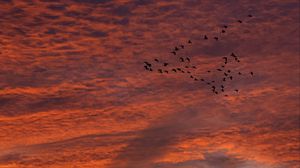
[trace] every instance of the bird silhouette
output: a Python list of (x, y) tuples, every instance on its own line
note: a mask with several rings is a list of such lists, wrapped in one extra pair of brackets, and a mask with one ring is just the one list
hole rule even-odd
[(223, 78), (223, 81), (226, 81), (226, 78)]
[(184, 62), (184, 60), (181, 56), (180, 58), (180, 61), (183, 62)]
[(209, 38), (205, 35), (204, 38), (206, 40)]
[(223, 96), (228, 97), (228, 95), (226, 94)]
[(249, 17), (253, 17), (250, 13), (248, 16)]
[(199, 80), (204, 81), (206, 81), (202, 78)]
[(163, 73), (162, 69), (158, 69), (159, 74), (160, 73)]
[(144, 63), (148, 66), (150, 67), (153, 66), (149, 63), (145, 61)]
[(157, 62), (159, 62), (159, 60), (157, 59), (153, 59)]
[(190, 62), (190, 58), (188, 57), (186, 57), (186, 59), (189, 63)]
[(180, 49), (177, 47), (175, 47), (174, 50), (177, 51)]
[(240, 75), (243, 73), (239, 72), (237, 73)]
[(226, 71), (229, 73), (232, 71), (228, 70)]
[(229, 27), (226, 25), (222, 26), (226, 29)]
[(196, 78), (193, 80), (198, 81), (198, 79)]
[(208, 70), (207, 72), (210, 73), (212, 71)]
[(191, 74), (190, 78), (194, 78)]
[(170, 52), (174, 55), (176, 55), (176, 52), (174, 51)]
[(166, 73), (168, 73), (168, 71), (166, 70), (163, 71)]
[(242, 23), (242, 20), (238, 20), (237, 22)]
[(233, 80), (233, 77), (232, 76), (228, 77), (232, 80)]
[(231, 56), (235, 58), (238, 57), (233, 53), (231, 53)]
[(166, 66), (169, 64), (167, 63), (162, 64), (165, 66)]
[(249, 73), (253, 76), (255, 74), (252, 72)]
[(144, 65), (146, 66), (144, 66), (146, 70), (149, 70), (148, 66)]
[(192, 44), (191, 40), (188, 40), (188, 43), (191, 44)]
[(177, 68), (178, 71), (181, 71), (181, 68)]
[(223, 30), (222, 29), (221, 33), (225, 33), (227, 31)]
[(227, 76), (228, 76), (228, 74), (224, 72), (224, 75)]
[(176, 69), (172, 69), (172, 71), (176, 72)]
[(236, 89), (234, 91), (238, 92), (240, 90)]
[(196, 69), (196, 66), (192, 66), (192, 68)]
[(219, 38), (218, 37), (214, 37), (214, 38), (217, 42)]
[(222, 69), (217, 69), (218, 71), (222, 71)]
[(181, 48), (184, 49), (184, 45), (180, 45)]
[(190, 74), (192, 72), (188, 71), (186, 72)]

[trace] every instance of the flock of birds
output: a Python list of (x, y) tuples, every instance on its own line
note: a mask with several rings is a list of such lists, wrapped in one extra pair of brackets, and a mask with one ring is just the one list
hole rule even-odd
[[(233, 90), (229, 88), (224, 84), (239, 78), (237, 76), (247, 75), (254, 76), (254, 74), (252, 71), (245, 73), (231, 69), (227, 68), (230, 63), (237, 63), (237, 64), (241, 62), (239, 57), (236, 53), (232, 52), (227, 56), (222, 57), (222, 63), (220, 67), (213, 70), (207, 70), (206, 73), (211, 75), (215, 71), (221, 74), (221, 78), (217, 79), (210, 79), (207, 77), (197, 77), (194, 72), (197, 66), (193, 65), (191, 58), (192, 57), (184, 56), (179, 52), (185, 49), (193, 44), (191, 40), (188, 40), (186, 44), (182, 44), (174, 47), (174, 48), (170, 53), (176, 58), (176, 62), (180, 62), (180, 66), (171, 66), (171, 62), (165, 62), (157, 58), (153, 59), (154, 63), (151, 63), (147, 61), (144, 61), (144, 67), (146, 71), (155, 72), (162, 74), (179, 73), (188, 75), (190, 79), (201, 82), (209, 87), (211, 91), (215, 94), (222, 94), (227, 97), (227, 90)], [(208, 35), (204, 35), (202, 40), (207, 40), (212, 39), (216, 41), (220, 40), (219, 36), (209, 37)], [(220, 33), (223, 34), (227, 32), (232, 26), (228, 25), (223, 25)], [(240, 89), (234, 88), (233, 91), (238, 93)], [(241, 24), (244, 22), (241, 20), (237, 20), (237, 23)], [(247, 17), (251, 18), (253, 17), (250, 13)], [(158, 67), (156, 69), (153, 67)]]

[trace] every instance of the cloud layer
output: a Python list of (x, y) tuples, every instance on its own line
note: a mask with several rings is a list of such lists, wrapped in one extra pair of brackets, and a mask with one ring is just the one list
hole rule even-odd
[[(300, 81), (299, 58), (299, 1), (295, 0), (282, 1), (278, 0), (257, 1), (249, 0), (231, 0), (227, 1), (207, 0), (200, 1), (192, 0), (173, 1), (132, 0), (118, 1), (98, 0), (29, 0), (25, 1), (9, 0), (1, 0), (0, 5), (0, 151), (0, 167), (53, 167), (162, 168), (226, 167), (247, 168), (258, 167), (273, 168), (298, 167), (299, 161), (299, 85)], [(222, 61), (222, 57), (234, 52), (241, 57), (241, 65), (234, 67), (244, 72), (254, 71), (256, 76), (234, 81), (231, 86), (241, 89), (239, 94), (230, 93), (229, 97), (213, 95), (206, 86), (191, 80), (185, 75), (151, 73), (143, 70), (143, 61), (152, 61), (157, 58), (176, 66), (179, 65), (170, 53), (174, 46), (185, 43), (190, 39), (194, 42), (180, 54), (190, 56), (193, 63), (197, 65), (196, 74), (202, 75), (209, 69), (214, 69)], [(230, 29), (216, 41), (212, 40), (204, 41), (202, 35), (217, 36), (223, 24), (230, 24)], [(243, 24), (237, 24), (236, 19), (244, 20)], [(250, 19), (246, 17), (250, 12), (254, 16)]]

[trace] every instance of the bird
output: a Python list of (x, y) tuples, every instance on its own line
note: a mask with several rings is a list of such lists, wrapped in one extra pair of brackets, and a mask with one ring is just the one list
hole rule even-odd
[(221, 85), (221, 88), (224, 88), (224, 85)]
[(239, 72), (237, 73), (240, 75), (243, 73)]
[(160, 73), (163, 73), (162, 69), (158, 69), (159, 74)]
[(157, 59), (153, 59), (157, 62), (159, 62), (159, 60)]
[(194, 78), (191, 74), (190, 78)]
[(189, 66), (185, 66), (185, 68), (189, 68)]
[(212, 71), (208, 70), (207, 72), (210, 73)]
[(219, 71), (223, 71), (221, 69), (217, 69)]
[(226, 57), (222, 57), (226, 62), (228, 58)]
[(183, 62), (184, 62), (184, 60), (181, 56), (180, 58), (180, 61)]
[(192, 72), (188, 71), (186, 72), (190, 74)]
[(215, 94), (218, 94), (217, 90), (216, 92), (215, 90)]
[(222, 30), (221, 33), (225, 33), (225, 30)]
[(223, 81), (226, 81), (226, 78), (223, 78)]
[(176, 55), (176, 52), (174, 51), (170, 52), (174, 54), (172, 55)]
[(218, 37), (214, 37), (215, 40), (218, 41)]
[(221, 89), (222, 92), (224, 92), (224, 89)]
[(228, 74), (224, 72), (224, 75), (227, 76), (228, 76)]
[(240, 90), (236, 89), (234, 91), (238, 92)]
[(144, 66), (146, 70), (149, 70), (148, 66), (144, 65), (146, 66)]
[(204, 38), (206, 40), (209, 38), (205, 35)]
[(232, 71), (228, 70), (227, 72), (230, 73)]
[(198, 79), (196, 78), (193, 79), (196, 81), (198, 81)]
[(180, 45), (181, 48), (184, 49), (184, 45)]
[(196, 66), (192, 66), (192, 68), (196, 69)]
[(167, 63), (162, 64), (165, 66), (166, 66), (169, 64)]
[(238, 20), (237, 22), (242, 23), (242, 20)]
[(226, 29), (229, 27), (226, 25), (222, 26)]
[(167, 69), (166, 71), (165, 69), (164, 72), (168, 73)]
[(176, 69), (172, 69), (172, 71), (176, 72)]
[(188, 40), (188, 43), (191, 44), (192, 43), (191, 40)]
[(149, 70), (149, 71), (153, 71), (151, 67)]
[(255, 74), (252, 72), (249, 73), (253, 76)]
[(248, 16), (249, 17), (253, 17), (250, 13)]
[(190, 62), (190, 58), (186, 57), (186, 59), (189, 63)]
[(177, 47), (175, 47), (174, 50), (177, 51), (180, 49)]
[(185, 71), (181, 70), (182, 73), (185, 73)]
[(226, 94), (223, 96), (228, 97), (228, 95)]
[(232, 81), (233, 77), (232, 76), (229, 77)]
[(181, 68), (177, 68), (178, 71), (181, 71)]
[[(220, 67), (224, 68), (226, 66), (223, 65)], [(226, 61), (225, 64), (227, 63)]]
[(199, 80), (204, 81), (204, 79), (202, 78)]
[(216, 82), (214, 81), (214, 80), (210, 82), (212, 83)]
[(151, 64), (145, 61), (144, 63), (148, 66), (151, 67)]
[(237, 56), (233, 53), (231, 53), (231, 56), (236, 58)]

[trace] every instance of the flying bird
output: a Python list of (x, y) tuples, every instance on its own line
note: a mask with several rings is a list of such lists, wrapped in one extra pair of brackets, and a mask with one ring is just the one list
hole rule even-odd
[(153, 59), (157, 62), (159, 62), (159, 60), (157, 59)]
[(165, 69), (164, 72), (168, 73), (167, 69), (166, 71)]
[(172, 71), (176, 72), (176, 69), (172, 69)]
[(172, 55), (176, 55), (176, 52), (174, 51), (170, 52), (174, 54)]
[(204, 38), (206, 40), (209, 38), (205, 35)]
[(249, 73), (253, 76), (255, 74), (252, 72)]
[(249, 17), (253, 17), (250, 13), (248, 16)]
[(234, 90), (237, 92), (240, 90), (236, 89)]
[(223, 71), (221, 69), (217, 69), (219, 71)]
[(174, 50), (177, 51), (180, 49), (177, 47), (175, 47)]
[(225, 30), (222, 30), (221, 33), (225, 33)]
[(162, 64), (165, 66), (166, 66), (169, 64), (167, 63)]
[(229, 77), (232, 81), (233, 77), (232, 76)]
[(214, 38), (217, 42), (219, 38), (218, 37), (214, 37)]
[(181, 48), (184, 49), (184, 45), (180, 45)]
[(186, 59), (189, 63), (190, 62), (190, 58), (186, 57)]
[(184, 60), (181, 56), (180, 58), (180, 61), (183, 62), (184, 62)]
[(192, 66), (192, 68), (196, 69), (196, 66)]
[(222, 26), (226, 29), (229, 27), (226, 25)]
[(158, 69), (159, 74), (160, 73), (163, 73), (162, 69)]
[(240, 75), (243, 73), (239, 72), (237, 73)]
[(237, 22), (242, 23), (242, 20), (238, 20)]
[(188, 40), (188, 43), (191, 44), (192, 43), (191, 40)]

